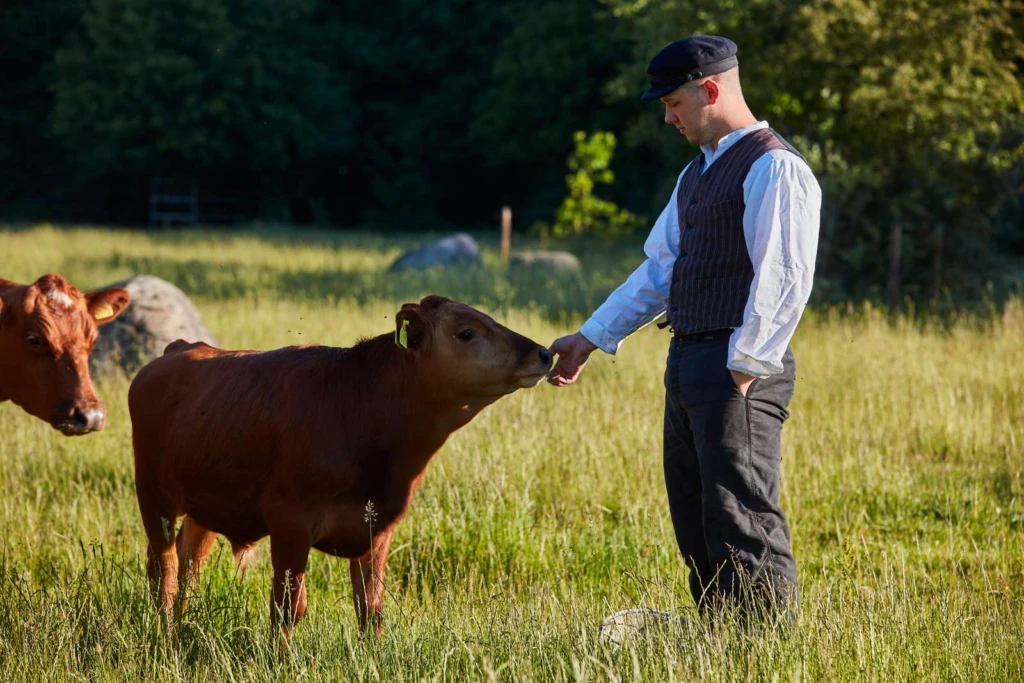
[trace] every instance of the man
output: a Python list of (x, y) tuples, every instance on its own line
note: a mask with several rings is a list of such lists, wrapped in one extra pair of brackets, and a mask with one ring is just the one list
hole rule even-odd
[(665, 376), (664, 467), (670, 512), (678, 544), (690, 570), (688, 587), (703, 614), (731, 604), (748, 614), (752, 609), (791, 614), (797, 599), (796, 570), (786, 518), (779, 502), (782, 427), (793, 391), (795, 370), (789, 343), (811, 291), (821, 203), (820, 189), (806, 161), (782, 138), (750, 112), (740, 86), (736, 45), (726, 38), (698, 35), (679, 40), (663, 48), (650, 63), (651, 87), (641, 96), (644, 101), (659, 99), (665, 104), (665, 120), (703, 152), (682, 171), (672, 196), (645, 243), (646, 259), (575, 334), (560, 338), (551, 347), (559, 358), (548, 379), (557, 387), (573, 383), (596, 348), (614, 355), (623, 339), (667, 311), (672, 333)]

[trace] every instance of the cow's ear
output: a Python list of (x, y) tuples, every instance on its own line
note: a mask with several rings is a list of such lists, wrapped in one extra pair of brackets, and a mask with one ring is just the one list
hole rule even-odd
[(418, 304), (405, 304), (396, 316), (395, 340), (397, 345), (409, 349), (421, 349), (424, 343), (427, 330), (423, 319), (420, 313)]
[(101, 325), (111, 322), (126, 308), (130, 300), (129, 292), (123, 288), (113, 287), (103, 290), (99, 290), (86, 294), (87, 308), (90, 315)]

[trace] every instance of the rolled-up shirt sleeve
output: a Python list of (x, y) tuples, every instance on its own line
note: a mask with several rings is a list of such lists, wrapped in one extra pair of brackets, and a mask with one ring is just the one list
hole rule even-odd
[(803, 160), (786, 150), (774, 150), (756, 161), (744, 182), (745, 210), (743, 220), (745, 239), (754, 273), (741, 327), (735, 330), (730, 339), (728, 368), (756, 377), (766, 377), (782, 372), (782, 360), (811, 293), (818, 239), (821, 201), (820, 188), (811, 170)]
[(677, 180), (675, 188), (668, 203), (657, 220), (645, 243), (644, 250), (647, 258), (607, 299), (581, 327), (580, 333), (599, 348), (609, 354), (615, 354), (624, 339), (656, 319), (667, 309), (673, 266), (678, 255), (679, 239), (678, 212), (675, 199), (685, 168)]

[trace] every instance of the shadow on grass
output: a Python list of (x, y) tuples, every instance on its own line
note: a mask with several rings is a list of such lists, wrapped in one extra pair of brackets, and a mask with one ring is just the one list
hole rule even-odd
[(587, 313), (592, 303), (590, 280), (583, 274), (561, 274), (521, 271), (501, 265), (486, 265), (474, 267), (442, 268), (397, 273), (333, 270), (314, 272), (283, 272), (278, 279), (278, 293), (283, 296), (293, 296), (299, 293), (305, 297), (319, 299), (348, 299), (363, 304), (373, 300), (402, 301), (416, 301), (428, 294), (436, 293), (474, 305), (484, 306), (496, 310), (506, 307), (530, 309), (551, 320), (560, 320), (567, 315)]
[(360, 304), (380, 300), (396, 302), (416, 301), (428, 294), (439, 294), (474, 305), (496, 310), (508, 307), (530, 310), (553, 322), (564, 322), (568, 317), (588, 314), (623, 280), (621, 269), (606, 263), (574, 273), (558, 273), (535, 268), (513, 268), (499, 262), (470, 267), (436, 267), (425, 270), (394, 273), (385, 270), (310, 269), (306, 270), (277, 268), (272, 265), (201, 259), (176, 260), (157, 257), (115, 254), (88, 262), (89, 266), (156, 276), (175, 284), (192, 298), (222, 301), (245, 298), (255, 295), (300, 301), (354, 301)]
[[(408, 247), (442, 238), (451, 233), (424, 232), (420, 233), (375, 232), (370, 230), (342, 230), (323, 228), (304, 228), (298, 229), (293, 226), (270, 224), (251, 224), (235, 226), (190, 228), (186, 229), (154, 228), (138, 231), (153, 243), (186, 245), (198, 243), (229, 244), (240, 240), (251, 239), (277, 246), (320, 246), (332, 248), (346, 247), (354, 249), (382, 250)], [(486, 236), (473, 235), (478, 242), (489, 241)]]

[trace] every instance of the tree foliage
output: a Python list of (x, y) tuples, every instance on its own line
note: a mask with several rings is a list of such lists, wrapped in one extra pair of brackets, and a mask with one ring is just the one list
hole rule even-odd
[[(1019, 72), (1024, 63), (1024, 4), (1019, 0), (750, 0), (744, 3), (715, 0), (511, 0), (502, 3), (396, 0), (385, 6), (317, 0), (14, 0), (0, 4), (0, 63), (6, 78), (0, 97), (0, 214), (142, 222), (148, 177), (167, 173), (200, 176), (210, 185), (230, 185), (250, 205), (249, 215), (296, 216), (273, 206), (316, 203), (334, 223), (412, 229), (495, 224), (499, 207), (511, 204), (521, 226), (541, 220), (585, 232), (601, 201), (652, 216), (665, 205), (679, 171), (697, 152), (663, 123), (660, 105), (640, 102), (650, 56), (670, 41), (692, 33), (723, 33), (738, 42), (744, 93), (753, 110), (803, 150), (825, 192), (816, 296), (882, 298), (894, 272), (902, 294), (917, 299), (980, 294), (1008, 260), (1024, 256), (1024, 100)], [(600, 184), (603, 171), (575, 169), (570, 189), (563, 183), (576, 132), (606, 131), (619, 143), (607, 167), (616, 182)]]
[(12, 0), (0, 3), (0, 71), (3, 75), (3, 85), (0, 89), (0, 209), (23, 206), (34, 195), (37, 201), (52, 198), (48, 188), (67, 180), (69, 175), (60, 171), (67, 161), (61, 148), (48, 134), (46, 123), (53, 108), (53, 99), (47, 76), (47, 69), (57, 48), (77, 25), (85, 6), (84, 0)]
[(282, 3), (271, 0), (94, 0), (82, 18), (82, 27), (55, 56), (53, 131), (68, 147), (81, 151), (83, 161), (102, 169), (118, 166), (147, 171), (166, 169), (205, 169), (229, 166), (253, 169), (282, 169), (317, 156), (335, 153), (350, 144), (352, 105), (345, 82), (318, 57), (316, 28), (309, 21), (316, 4), (310, 0)]
[[(917, 0), (817, 0), (799, 9), (795, 24), (805, 39), (795, 44), (794, 60), (819, 63), (819, 84), (806, 79), (790, 91), (815, 112), (816, 125), (805, 133), (833, 204), (828, 245), (844, 290), (857, 287), (850, 274), (877, 284), (881, 279), (877, 250), (893, 223), (902, 226), (903, 271), (912, 295), (954, 280), (961, 286), (983, 287), (995, 253), (991, 239), (999, 207), (1012, 199), (1013, 191), (998, 180), (1024, 161), (1022, 118), (1024, 95), (1017, 68), (1024, 58), (1024, 46), (1011, 29), (1010, 5), (982, 0), (943, 4)], [(877, 247), (874, 254), (858, 249), (866, 239)], [(934, 271), (944, 263), (946, 273)]]
[[(901, 227), (900, 271), (905, 295), (936, 298), (953, 282), (957, 289), (981, 292), (998, 262), (997, 236), (1010, 214), (1019, 213), (1024, 101), (1019, 71), (1024, 59), (1021, 37), (1021, 3), (982, 0), (936, 3), (925, 0), (822, 0), (769, 2), (761, 0), (745, 3), (612, 1), (616, 12), (637, 27), (633, 61), (624, 67), (615, 86), (622, 94), (642, 88), (644, 65), (656, 49), (671, 40), (681, 25), (684, 33), (724, 33), (740, 44), (740, 70), (746, 96), (753, 109), (802, 149), (816, 171), (825, 193), (818, 279), (820, 295), (880, 297), (886, 286), (893, 225)], [(665, 150), (667, 137), (650, 118), (633, 121), (624, 139), (636, 147)], [(661, 152), (666, 176), (672, 176), (681, 163)]]

